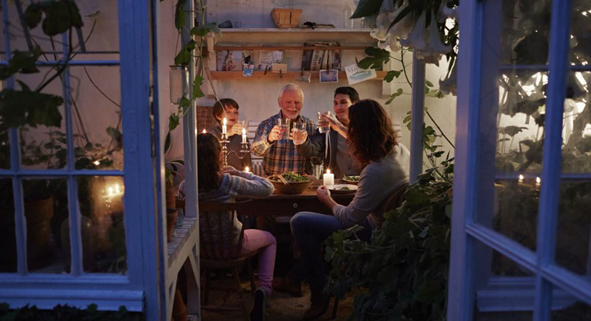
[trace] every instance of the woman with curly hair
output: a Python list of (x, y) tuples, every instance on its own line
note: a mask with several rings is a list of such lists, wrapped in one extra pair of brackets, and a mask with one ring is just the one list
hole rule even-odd
[(322, 254), (322, 248), (325, 241), (333, 232), (356, 225), (364, 227), (357, 235), (363, 239), (369, 239), (372, 230), (380, 226), (383, 220), (383, 213), (378, 213), (378, 208), (391, 194), (408, 181), (409, 152), (405, 147), (396, 141), (396, 133), (389, 118), (381, 105), (373, 100), (361, 100), (349, 108), (349, 124), (346, 134), (351, 147), (351, 153), (362, 166), (358, 188), (354, 198), (348, 206), (339, 205), (332, 198), (328, 189), (321, 185), (317, 190), (317, 196), (320, 201), (332, 210), (333, 216), (308, 212), (300, 212), (293, 217), (290, 222), (293, 236), (300, 248), (308, 282), (312, 293), (310, 309), (304, 314), (304, 320), (311, 320), (321, 317), (327, 310), (330, 298), (328, 293), (322, 292), (327, 281)]
[[(231, 167), (221, 170), (221, 147), (217, 138), (212, 133), (204, 133), (197, 136), (198, 158), (198, 197), (200, 201), (211, 201), (229, 203), (234, 201), (236, 196), (253, 197), (267, 197), (274, 191), (273, 185), (266, 179), (253, 174), (237, 170)], [(276, 253), (276, 239), (270, 232), (255, 229), (245, 229), (242, 244), (242, 249), (238, 256), (242, 256), (261, 248), (258, 262), (259, 272), (259, 286), (256, 290), (254, 304), (250, 320), (264, 320), (265, 299), (271, 295), (272, 289), (272, 283)], [(242, 225), (231, 212), (223, 213), (208, 216), (208, 222), (204, 222), (205, 217), (200, 217), (200, 226), (208, 225), (214, 229), (219, 226), (218, 232), (222, 234), (222, 238), (235, 237), (231, 240), (224, 239), (225, 244), (232, 242), (237, 245)], [(232, 225), (233, 233), (221, 233), (229, 230)], [(185, 188), (183, 183), (181, 189)]]

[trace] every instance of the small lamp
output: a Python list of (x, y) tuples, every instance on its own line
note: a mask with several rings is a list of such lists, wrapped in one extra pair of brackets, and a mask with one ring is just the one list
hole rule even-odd
[(169, 87), (170, 85), (170, 100), (172, 104), (178, 105), (183, 97), (187, 95), (188, 91), (188, 71), (186, 66), (176, 65), (170, 65), (170, 75), (169, 73), (170, 80)]

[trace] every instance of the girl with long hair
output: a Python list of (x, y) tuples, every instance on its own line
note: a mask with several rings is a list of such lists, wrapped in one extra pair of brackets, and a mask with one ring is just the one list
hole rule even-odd
[[(198, 152), (198, 197), (200, 201), (234, 202), (236, 196), (253, 197), (267, 197), (274, 191), (273, 185), (266, 179), (253, 174), (237, 170), (233, 168), (222, 169), (220, 163), (221, 147), (217, 138), (210, 133), (198, 134), (197, 140)], [(264, 316), (265, 298), (270, 296), (272, 292), (272, 283), (276, 252), (276, 239), (270, 232), (255, 229), (245, 229), (240, 257), (260, 248), (258, 263), (259, 271), (259, 286), (255, 292), (254, 306), (251, 315), (251, 320), (263, 320)], [(213, 227), (221, 226), (221, 231), (228, 231), (230, 224), (235, 232), (230, 234), (238, 236), (243, 224), (228, 212), (215, 216), (209, 215), (208, 226)], [(223, 239), (231, 236), (223, 234)], [(230, 241), (238, 242), (238, 238)], [(199, 222), (202, 226), (206, 222)], [(206, 220), (202, 216), (200, 220)]]

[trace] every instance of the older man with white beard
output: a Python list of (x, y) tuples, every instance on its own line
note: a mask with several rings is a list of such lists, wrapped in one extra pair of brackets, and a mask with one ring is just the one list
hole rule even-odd
[(279, 113), (261, 122), (257, 129), (254, 141), (251, 148), (252, 153), (258, 156), (263, 156), (263, 167), (266, 175), (279, 174), (290, 171), (302, 174), (311, 174), (312, 170), (309, 157), (304, 156), (298, 152), (297, 148), (290, 137), (289, 133), (284, 133), (284, 130), (278, 124), (278, 119), (289, 119), (290, 123), (290, 129), (295, 127), (295, 124), (305, 124), (307, 134), (310, 135), (314, 133), (316, 129), (314, 122), (300, 114), (302, 108), (304, 103), (304, 94), (301, 88), (297, 84), (289, 83), (280, 90), (278, 101), (280, 109)]

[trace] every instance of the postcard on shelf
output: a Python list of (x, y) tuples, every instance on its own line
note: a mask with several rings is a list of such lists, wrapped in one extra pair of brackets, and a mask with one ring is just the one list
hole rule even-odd
[(283, 59), (284, 55), (284, 51), (278, 50), (264, 50), (260, 52), (260, 53), (258, 61), (257, 70), (269, 70), (271, 69), (273, 64), (276, 63), (281, 63)]
[(332, 69), (328, 70), (320, 70), (319, 73), (319, 82), (322, 83), (337, 83), (338, 81), (338, 72), (340, 72), (336, 69)]
[(284, 74), (287, 73), (288, 67), (287, 69), (287, 64), (285, 64), (273, 63), (272, 66), (271, 71), (274, 73), (280, 73), (280, 72)]
[(236, 71), (241, 70), (242, 64), (243, 54), (241, 50), (221, 50), (217, 51), (216, 58), (216, 70), (221, 71)]
[(244, 64), (243, 67), (243, 77), (252, 77), (254, 72), (254, 64)]
[(356, 64), (352, 64), (344, 67), (349, 85), (351, 85), (371, 79), (376, 78), (377, 76), (375, 69), (363, 69), (359, 68)]

